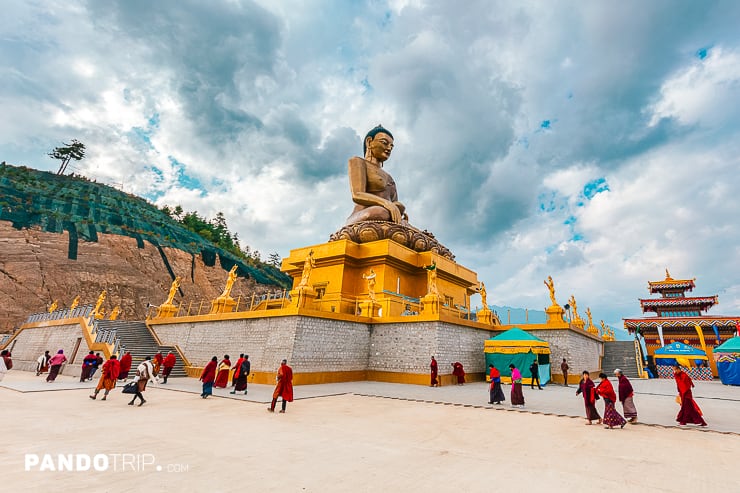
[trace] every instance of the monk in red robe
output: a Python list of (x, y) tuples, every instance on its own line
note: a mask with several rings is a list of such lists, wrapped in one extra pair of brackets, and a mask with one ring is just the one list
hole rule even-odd
[(152, 363), (153, 365), (154, 376), (160, 375), (159, 374), (164, 358), (161, 352), (158, 352), (154, 355)]
[(292, 368), (287, 365), (287, 360), (283, 359), (277, 374), (277, 383), (273, 395), (271, 405), (268, 409), (269, 412), (274, 412), (278, 397), (282, 397), (282, 409), (278, 412), (285, 413), (286, 409), (286, 404), (293, 401), (293, 388), (292, 381), (293, 377)]
[(202, 392), (201, 397), (205, 399), (210, 395), (212, 395), (213, 384), (215, 380), (216, 376), (216, 372), (218, 364), (218, 360), (215, 355), (205, 367), (199, 379), (203, 382), (202, 388)]
[(603, 422), (606, 428), (612, 429), (615, 426), (620, 426), (620, 428), (624, 428), (626, 421), (618, 412), (615, 407), (615, 404), (617, 397), (612, 384), (608, 379), (606, 374), (602, 372), (599, 374), (600, 382), (594, 391), (603, 398), (605, 403), (605, 408)]
[(228, 384), (231, 365), (229, 355), (225, 355), (224, 358), (218, 366), (218, 370), (216, 378), (214, 383), (214, 387), (219, 388), (226, 388)]
[(105, 389), (104, 395), (101, 400), (106, 400), (108, 394), (115, 386), (120, 370), (120, 363), (117, 358), (117, 355), (113, 354), (110, 359), (103, 364), (101, 375), (99, 382), (94, 392), (94, 394), (89, 396), (91, 399), (95, 400), (100, 390)]
[(602, 423), (601, 418), (595, 406), (596, 395), (594, 383), (590, 378), (590, 374), (587, 370), (582, 373), (582, 379), (576, 392), (576, 395), (583, 394), (584, 404), (585, 404), (587, 424), (591, 425), (593, 420), (598, 420), (598, 424)]
[(163, 383), (167, 384), (167, 380), (170, 374), (176, 363), (176, 359), (175, 355), (170, 351), (164, 359), (162, 365), (163, 369), (162, 371), (163, 379)]
[(701, 410), (696, 402), (694, 401), (691, 388), (695, 386), (690, 378), (677, 364), (674, 368), (674, 377), (676, 381), (681, 407), (676, 419), (682, 427), (688, 423), (696, 424), (702, 426), (708, 426), (703, 418)]
[(436, 360), (434, 356), (432, 356), (431, 359), (430, 367), (431, 377), (431, 384), (430, 386), (434, 387), (439, 385), (438, 380), (438, 365)]
[(465, 373), (463, 365), (459, 361), (451, 364), (453, 368), (452, 374), (457, 377), (457, 384), (462, 386), (465, 382)]
[(93, 366), (97, 361), (97, 356), (95, 356), (94, 351), (89, 351), (89, 354), (85, 356), (83, 360), (80, 378), (80, 382), (83, 382), (89, 379), (90, 377)]
[(132, 357), (130, 352), (126, 352), (121, 358), (119, 364), (120, 362), (120, 369), (119, 373), (118, 378), (125, 381), (127, 378), (131, 368), (132, 364)]

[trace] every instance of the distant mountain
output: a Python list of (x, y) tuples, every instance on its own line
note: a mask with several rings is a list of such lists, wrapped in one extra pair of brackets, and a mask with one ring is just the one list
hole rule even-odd
[(107, 310), (121, 303), (125, 318), (144, 318), (149, 303), (158, 304), (176, 275), (182, 277), (179, 300), (198, 302), (218, 295), (223, 288), (227, 271), (236, 265), (240, 280), (232, 293), (249, 297), (255, 293), (291, 287), (291, 278), (276, 268), (252, 258), (242, 258), (217, 246), (188, 229), (146, 200), (85, 178), (61, 175), (2, 163), (0, 167), (0, 330), (12, 328), (20, 323), (26, 314), (45, 310), (52, 300), (59, 299), (59, 308), (67, 306), (78, 293), (84, 303), (94, 303), (101, 290), (108, 290)]

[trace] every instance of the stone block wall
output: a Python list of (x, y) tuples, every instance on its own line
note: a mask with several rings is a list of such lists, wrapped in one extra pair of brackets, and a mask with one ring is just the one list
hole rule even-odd
[(368, 369), (378, 371), (423, 374), (428, 373), (431, 356), (434, 355), (438, 362), (440, 374), (449, 374), (452, 370), (451, 363), (458, 361), (463, 364), (466, 373), (485, 373), (484, 341), (493, 335), (490, 331), (435, 321), (430, 322), (376, 324), (371, 328), (370, 351)]
[[(79, 324), (71, 324), (43, 327), (23, 328), (7, 349), (11, 350), (14, 369), (25, 371), (35, 371), (38, 358), (48, 349), (51, 355), (56, 354), (59, 349), (63, 349), (68, 361), (62, 368), (62, 374), (80, 376), (81, 366), (84, 356), (90, 351)], [(74, 361), (69, 361), (79, 338), (81, 342)]]
[(368, 359), (370, 347), (370, 330), (367, 324), (358, 323), (336, 320), (307, 317), (297, 317), (296, 323), (295, 342), (293, 349), (293, 362), (294, 366), (305, 372), (320, 372), (365, 371), (368, 367)]

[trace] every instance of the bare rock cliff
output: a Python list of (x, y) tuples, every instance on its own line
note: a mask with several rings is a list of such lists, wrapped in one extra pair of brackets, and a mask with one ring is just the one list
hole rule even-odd
[[(102, 290), (108, 291), (104, 306), (107, 315), (117, 304), (123, 309), (119, 319), (140, 320), (145, 318), (148, 304), (158, 305), (165, 301), (172, 282), (172, 278), (158, 249), (146, 240), (140, 249), (135, 238), (109, 234), (98, 234), (97, 242), (80, 241), (76, 261), (68, 258), (69, 237), (67, 231), (62, 234), (45, 232), (38, 228), (16, 229), (7, 221), (0, 220), (0, 332), (9, 332), (23, 323), (28, 315), (46, 311), (54, 300), (58, 300), (59, 309), (68, 307), (76, 295), (80, 296), (80, 304), (94, 304)], [(209, 301), (222, 293), (228, 273), (218, 262), (212, 267), (205, 266), (200, 256), (173, 248), (163, 247), (162, 250), (174, 274), (182, 277), (180, 292), (175, 298), (175, 303), (183, 302), (186, 307), (192, 301), (195, 311), (202, 300), (204, 312), (210, 309)], [(240, 296), (248, 303), (254, 293), (259, 294), (277, 287), (258, 284), (251, 279), (239, 277), (230, 293), (235, 300)]]

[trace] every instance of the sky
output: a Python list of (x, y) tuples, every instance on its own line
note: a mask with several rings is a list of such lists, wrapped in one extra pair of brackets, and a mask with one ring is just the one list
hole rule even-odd
[(674, 278), (697, 278), (693, 295), (719, 295), (720, 303), (709, 314), (740, 315), (740, 178), (740, 1), (471, 1), (463, 3), (415, 0), (363, 1), (260, 0), (64, 1), (4, 0), (0, 24), (0, 160), (53, 172), (59, 165), (46, 154), (55, 147), (76, 138), (88, 147), (85, 159), (72, 165), (75, 172), (149, 199), (158, 206), (177, 205), (210, 218), (223, 211), (230, 230), (265, 259), (273, 251), (286, 258), (291, 249), (322, 243), (342, 225), (352, 209), (346, 160), (362, 153), (362, 136), (379, 123), (394, 133), (395, 147), (384, 168), (393, 175), (413, 226), (430, 231), (487, 285), (488, 303), (541, 310), (550, 303), (544, 279), (552, 275), (561, 306), (574, 294), (581, 313), (589, 306), (596, 320), (621, 328), (621, 318), (642, 316), (638, 299), (648, 297), (647, 280), (663, 280), (667, 267)]

